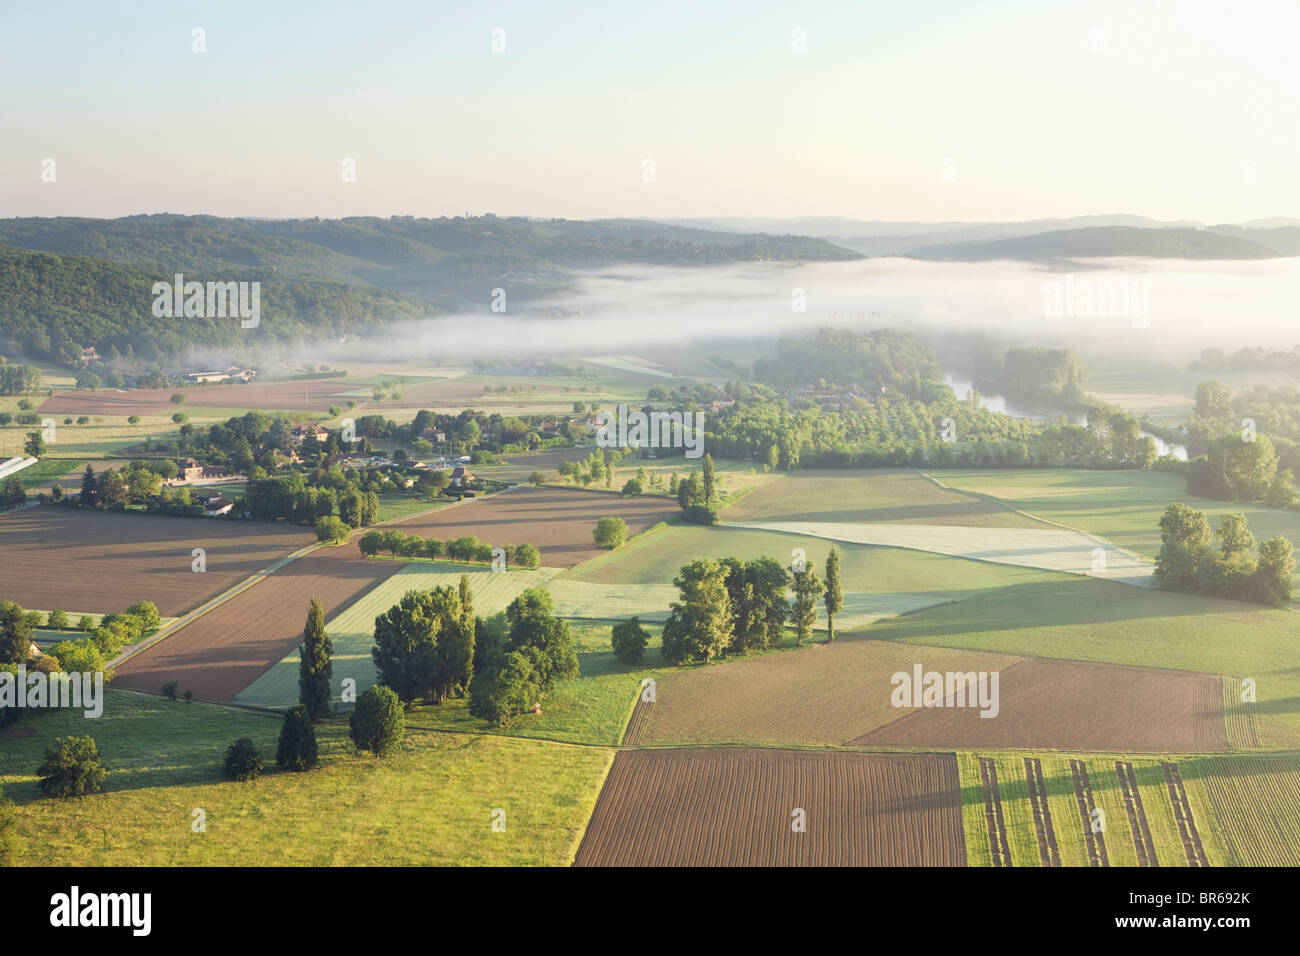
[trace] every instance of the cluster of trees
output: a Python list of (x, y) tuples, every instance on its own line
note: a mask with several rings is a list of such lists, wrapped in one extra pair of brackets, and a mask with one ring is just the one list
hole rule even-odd
[(997, 413), (979, 406), (978, 395), (959, 402), (949, 387), (941, 382), (924, 383), (920, 399), (889, 392), (871, 395), (848, 393), (821, 402), (810, 397), (795, 398), (763, 386), (748, 386), (734, 404), (704, 418), (706, 446), (717, 456), (754, 461), (769, 468), (787, 470), (799, 467), (1062, 467), (1117, 468), (1144, 467), (1156, 461), (1155, 442), (1139, 435), (1140, 420), (1116, 408), (1096, 405), (1089, 413), (1089, 425), (1051, 424)]
[(1244, 347), (1228, 356), (1223, 349), (1215, 347), (1202, 349), (1199, 358), (1190, 363), (1189, 369), (1194, 372), (1208, 372), (1262, 370), (1300, 370), (1300, 344), (1287, 351), (1283, 351), (1258, 347), (1253, 348)]
[[(822, 600), (828, 616), (828, 640), (834, 640), (834, 615), (841, 609), (843, 600), (838, 551), (832, 546), (827, 559), (825, 583), (818, 576), (812, 563), (803, 562), (788, 570), (770, 557), (747, 561), (733, 557), (722, 559), (700, 559), (683, 566), (673, 584), (680, 590), (680, 600), (673, 603), (663, 629), (662, 654), (667, 663), (706, 662), (729, 653), (746, 653), (775, 646), (781, 639), (787, 622), (794, 626), (798, 644), (810, 638), (818, 616), (817, 601)], [(787, 599), (787, 590), (793, 590), (793, 602)]]
[(1010, 348), (999, 362), (991, 363), (986, 360), (979, 370), (979, 380), (990, 390), (1014, 399), (1062, 408), (1086, 408), (1088, 403), (1082, 384), (1088, 374), (1081, 359), (1073, 349), (1058, 349), (1039, 347)]
[(561, 477), (571, 480), (574, 484), (588, 487), (597, 483), (602, 483), (608, 488), (612, 487), (615, 468), (626, 455), (625, 451), (615, 448), (605, 448), (593, 452), (583, 461), (566, 460), (561, 462), (557, 469)]
[(692, 474), (677, 480), (675, 473), (673, 478), (676, 485), (675, 494), (685, 519), (693, 523), (710, 525), (716, 523), (720, 500), (712, 455), (706, 453), (703, 458), (701, 471), (698, 477)]
[(5, 356), (0, 356), (0, 396), (11, 396), (34, 391), (39, 388), (41, 380), (41, 373), (39, 368), (33, 365), (15, 364), (9, 364)]
[(27, 499), (26, 491), (16, 476), (11, 476), (0, 485), (0, 509), (12, 507), (25, 503)]
[(1300, 390), (1290, 387), (1257, 386), (1238, 395), (1221, 382), (1211, 380), (1198, 384), (1194, 413), (1187, 423), (1189, 451), (1197, 455), (1188, 466), (1188, 489), (1192, 494), (1224, 500), (1261, 501), (1273, 507), (1299, 508), (1294, 489), (1294, 475), (1300, 467)]
[[(481, 541), (475, 536), (465, 536), (444, 541), (435, 537), (426, 538), (391, 528), (383, 530), (375, 529), (360, 537), (359, 548), (364, 556), (373, 556), (385, 551), (395, 557), (420, 558), (436, 560), (444, 557), (468, 563), (472, 561), (491, 562), (494, 557), (495, 546)], [(540, 551), (536, 546), (529, 544), (501, 546), (506, 565), (534, 569), (540, 566)]]
[(787, 388), (816, 383), (821, 387), (858, 386), (878, 392), (882, 386), (916, 398), (922, 395), (923, 383), (942, 381), (943, 373), (933, 349), (911, 336), (893, 330), (880, 330), (863, 333), (840, 329), (822, 328), (809, 336), (783, 338), (777, 344), (774, 358), (756, 360), (753, 373), (755, 380)]
[(1160, 521), (1162, 544), (1156, 560), (1155, 575), (1163, 587), (1197, 591), (1206, 595), (1280, 605), (1290, 600), (1292, 573), (1295, 567), (1292, 544), (1286, 537), (1276, 536), (1257, 545), (1243, 513), (1225, 513), (1212, 533), (1207, 514), (1176, 502), (1166, 509)]
[(512, 602), (506, 610), (504, 630), (484, 628), (484, 639), (474, 665), (474, 675), (469, 688), (469, 709), (472, 714), (503, 727), (520, 714), (537, 710), (544, 695), (558, 682), (575, 678), (580, 671), (570, 626), (554, 615), (553, 601), (548, 590), (539, 587), (527, 590)]
[(476, 625), (468, 577), (462, 575), (458, 589), (449, 586), (423, 591), (408, 591), (398, 603), (375, 619), (373, 658), (381, 684), (392, 689), (404, 704), (420, 698), (432, 703), (440, 703), (449, 697), (462, 696), (469, 687), (475, 655)]
[[(34, 631), (44, 624), (53, 629), (68, 629), (68, 615), (60, 610), (51, 611), (44, 623), (40, 612), (26, 611), (14, 601), (0, 601), (0, 671), (15, 672), (20, 665), (47, 673), (103, 673), (105, 682), (111, 681), (114, 673), (105, 665), (122, 647), (136, 642), (157, 630), (162, 624), (154, 602), (140, 601), (121, 613), (105, 615), (97, 626), (89, 616), (82, 616), (77, 627), (87, 633), (85, 637), (61, 641), (53, 646), (48, 653), (32, 653)], [(0, 709), (0, 725), (17, 720), (27, 709), (4, 707)]]

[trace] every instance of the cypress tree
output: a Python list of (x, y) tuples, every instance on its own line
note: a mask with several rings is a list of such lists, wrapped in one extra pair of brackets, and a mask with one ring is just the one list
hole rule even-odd
[(312, 720), (328, 716), (330, 709), (333, 646), (325, 630), (323, 609), (318, 599), (313, 596), (306, 623), (304, 643), (300, 647), (300, 702)]
[(832, 544), (826, 563), (825, 574), (825, 590), (823, 599), (828, 621), (828, 642), (834, 641), (835, 636), (833, 617), (843, 608), (843, 595), (840, 577), (839, 558), (837, 550)]

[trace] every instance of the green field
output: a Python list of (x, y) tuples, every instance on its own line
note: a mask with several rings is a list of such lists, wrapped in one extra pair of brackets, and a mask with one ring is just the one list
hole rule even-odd
[(1177, 761), (1206, 856), (1211, 866), (1231, 865), (1231, 857), (1212, 815), (1208, 796), (1202, 786), (1188, 777), (1187, 768), (1199, 758), (1019, 752), (958, 753), (968, 866), (992, 866), (978, 758), (985, 755), (995, 761), (1008, 845), (1013, 867), (1036, 867), (1042, 865), (1024, 761), (1026, 756), (1040, 759), (1049, 808), (1062, 866), (1089, 866), (1086, 843), (1069, 763), (1073, 756), (1085, 762), (1095, 804), (1106, 812), (1104, 838), (1110, 867), (1137, 867), (1138, 861), (1134, 838), (1115, 767), (1116, 759), (1132, 763), (1157, 859), (1162, 868), (1189, 866), (1160, 766), (1161, 759)]
[[(220, 768), (226, 746), (240, 736), (252, 736), (272, 764), (280, 723), (277, 719), (199, 703), (188, 704), (111, 691), (104, 716), (95, 722), (67, 713), (44, 714), (24, 721), (32, 736), (5, 739), (0, 756), (0, 784), (17, 805), (19, 829), (41, 838), (19, 841), (18, 865), (69, 866), (276, 865), (565, 865), (571, 861), (613, 755), (613, 751), (496, 736), (430, 732), (411, 719), (402, 751), (384, 759), (354, 753), (342, 720), (317, 725), (322, 767), (302, 774), (276, 772), (248, 784), (224, 781)], [(91, 733), (110, 772), (105, 793), (66, 801), (40, 797), (34, 773), (46, 745), (56, 736)], [(506, 811), (506, 832), (492, 832), (492, 813), (497, 807)], [(206, 833), (193, 833), (191, 825), (196, 807), (206, 812)]]
[[(564, 573), (559, 580), (595, 581), (605, 583), (670, 583), (684, 565), (700, 557), (740, 557), (748, 560), (767, 555), (788, 566), (799, 548), (821, 573), (831, 542), (818, 537), (718, 526), (709, 527), (681, 524), (651, 529), (617, 550), (592, 559)], [(1045, 572), (901, 549), (838, 543), (844, 591), (867, 594), (891, 594), (922, 599), (926, 604), (958, 599), (985, 590), (1036, 581), (1046, 576)]]
[(725, 522), (765, 522), (776, 521), (909, 524), (1042, 529), (1045, 525), (995, 502), (940, 486), (916, 470), (834, 470), (800, 470), (768, 483), (724, 510), (722, 517)]
[[(1143, 470), (1106, 471), (1069, 469), (1059, 470), (1032, 470), (982, 471), (952, 470), (931, 472), (943, 484), (1000, 499), (1010, 506), (1048, 520), (1095, 534), (1151, 560), (1160, 548), (1159, 518), (1171, 502), (1182, 502), (1209, 514), (1212, 526), (1217, 525), (1217, 516), (1230, 512), (1245, 512), (1253, 535), (1259, 540), (1282, 534), (1300, 548), (1300, 514), (1246, 503), (1237, 504), (1193, 497), (1186, 492), (1184, 477), (1168, 473)], [(1300, 587), (1300, 572), (1294, 580)]]
[(939, 606), (875, 625), (866, 632), (873, 638), (925, 645), (967, 648), (1036, 657), (1090, 661), (1176, 669), (1255, 679), (1258, 696), (1256, 714), (1261, 746), (1274, 749), (1300, 747), (1300, 670), (1297, 666), (1297, 617), (1288, 610), (1063, 575), (974, 596), (961, 603)]

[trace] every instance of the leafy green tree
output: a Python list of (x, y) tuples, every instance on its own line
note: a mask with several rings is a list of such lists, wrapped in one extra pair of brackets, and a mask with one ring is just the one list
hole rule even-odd
[(541, 693), (548, 692), (555, 683), (578, 677), (579, 666), (571, 629), (567, 622), (555, 617), (553, 599), (545, 587), (535, 587), (525, 591), (507, 607), (506, 616), (508, 625), (507, 652), (533, 648), (539, 653), (533, 663), (537, 685)]
[(356, 746), (363, 750), (368, 750), (378, 756), (386, 755), (401, 745), (404, 735), (404, 715), (402, 703), (391, 688), (377, 684), (367, 689), (360, 697), (350, 718), (350, 736)]
[(1246, 515), (1242, 513), (1226, 513), (1221, 516), (1216, 535), (1220, 542), (1220, 549), (1225, 559), (1238, 554), (1249, 554), (1255, 547), (1256, 541), (1248, 526)]
[(245, 782), (254, 780), (261, 776), (264, 770), (264, 758), (251, 738), (243, 737), (234, 742), (227, 750), (223, 765), (224, 773), (228, 779)]
[(790, 620), (796, 631), (796, 643), (801, 645), (803, 641), (811, 638), (813, 627), (817, 619), (817, 601), (825, 592), (813, 566), (810, 562), (804, 570), (792, 572), (794, 597), (790, 609)]
[(643, 494), (643, 486), (641, 481), (636, 478), (629, 478), (625, 483), (622, 489), (621, 493), (623, 497), (634, 497)]
[(617, 517), (604, 517), (599, 519), (593, 531), (593, 538), (599, 547), (607, 549), (615, 549), (626, 543), (628, 536), (628, 528), (624, 519)]
[(0, 661), (21, 663), (29, 657), (31, 643), (30, 625), (21, 606), (11, 601), (0, 601)]
[(475, 676), (470, 687), (469, 709), (471, 714), (499, 726), (506, 726), (515, 718), (536, 706), (542, 693), (538, 682), (535, 664), (539, 653), (536, 648), (526, 648), (521, 651), (507, 651), (494, 666)]
[(25, 455), (35, 458), (40, 458), (46, 453), (47, 447), (40, 431), (34, 431), (27, 434), (27, 438), (24, 447), (24, 451)]
[(714, 504), (716, 500), (716, 483), (714, 462), (711, 455), (706, 453), (703, 458), (701, 489), (703, 499), (702, 503), (706, 506)]
[(0, 792), (0, 866), (7, 867), (12, 865), (16, 857), (19, 841), (20, 830), (17, 816), (13, 803)]
[(283, 769), (293, 771), (305, 771), (315, 766), (318, 761), (318, 748), (311, 717), (305, 707), (301, 704), (290, 709), (285, 715), (278, 743), (276, 762)]
[(440, 623), (431, 592), (412, 590), (406, 592), (398, 603), (376, 618), (372, 654), (381, 684), (393, 690), (402, 703), (412, 702), (434, 684), (434, 649)]
[(1195, 586), (1198, 563), (1212, 541), (1212, 531), (1206, 515), (1182, 503), (1173, 503), (1166, 508), (1160, 520), (1162, 544), (1156, 558), (1154, 574), (1164, 587), (1186, 588)]
[(833, 617), (843, 608), (843, 595), (840, 574), (838, 550), (832, 544), (827, 558), (825, 571), (826, 576), (823, 600), (827, 616), (828, 626), (828, 642), (833, 642), (835, 635)]
[(726, 585), (727, 569), (717, 559), (698, 559), (682, 567), (673, 583), (680, 591), (680, 600), (670, 606), (670, 615), (663, 628), (663, 656), (668, 663), (677, 664), (690, 661), (707, 662), (720, 655), (731, 645), (733, 636), (732, 608)]
[(139, 619), (140, 626), (142, 632), (151, 632), (157, 630), (162, 624), (161, 617), (156, 604), (150, 601), (142, 601), (127, 607), (125, 614)]
[(645, 648), (649, 641), (651, 635), (641, 624), (637, 615), (615, 625), (612, 628), (611, 642), (616, 659), (625, 665), (630, 666), (641, 663)]
[(345, 544), (349, 540), (351, 529), (349, 525), (337, 517), (331, 516), (324, 516), (316, 520), (314, 530), (318, 541), (324, 542), (335, 546)]
[(66, 612), (62, 610), (52, 610), (49, 615), (48, 622), (51, 629), (64, 630), (68, 628), (68, 616)]
[(376, 554), (384, 548), (384, 532), (377, 530), (373, 530), (362, 535), (359, 541), (359, 548), (363, 556), (372, 556)]
[(78, 737), (69, 736), (57, 738), (47, 747), (44, 761), (37, 770), (42, 792), (51, 797), (74, 797), (102, 791), (108, 771), (103, 765), (94, 739), (89, 736)]
[(301, 705), (313, 720), (322, 719), (330, 713), (333, 645), (325, 629), (325, 621), (322, 604), (312, 596), (305, 626), (305, 639), (300, 648), (300, 667), (299, 680)]
[(530, 544), (522, 544), (515, 547), (512, 558), (515, 566), (527, 569), (535, 569), (540, 567), (540, 552), (536, 547)]
[(1292, 574), (1296, 565), (1290, 540), (1282, 536), (1276, 536), (1263, 542), (1259, 547), (1259, 557), (1252, 584), (1253, 599), (1265, 604), (1282, 605), (1290, 601)]

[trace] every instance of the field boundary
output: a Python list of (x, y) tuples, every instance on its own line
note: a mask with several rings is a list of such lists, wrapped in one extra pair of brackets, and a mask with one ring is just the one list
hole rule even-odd
[(1009, 848), (997, 776), (996, 764), (992, 758), (979, 757), (979, 767), (984, 796), (985, 816), (992, 858), (993, 867), (1009, 867), (1013, 865)]
[(1134, 839), (1136, 853), (1139, 867), (1158, 867), (1159, 865), (1133, 766), (1129, 761), (1116, 761), (1115, 766)]
[(1070, 767), (1074, 784), (1076, 799), (1079, 810), (1089, 858), (1089, 866), (1094, 867), (1110, 867), (1103, 831), (1094, 831), (1092, 823), (1092, 813), (1097, 809), (1084, 762), (1076, 759), (1070, 759)]
[(1179, 774), (1176, 762), (1162, 762), (1161, 766), (1167, 785), (1170, 801), (1190, 867), (1207, 867), (1208, 863), (1199, 834), (1197, 830), (1183, 782)]
[(1052, 822), (1047, 792), (1041, 766), (1041, 761), (1037, 758), (1024, 757), (1026, 776), (1037, 836), (1041, 863), (1045, 867), (1061, 867), (1061, 860)]

